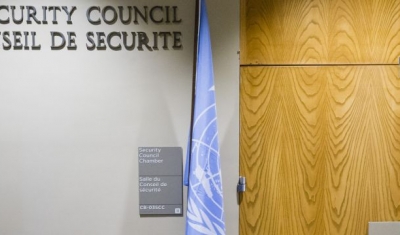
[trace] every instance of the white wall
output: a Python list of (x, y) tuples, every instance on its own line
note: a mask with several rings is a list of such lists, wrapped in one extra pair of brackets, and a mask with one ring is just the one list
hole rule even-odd
[[(67, 25), (59, 14), (59, 25), (32, 25), (2, 25), (0, 31), (36, 31), (43, 48), (39, 51), (6, 51), (0, 49), (0, 234), (14, 235), (93, 234), (97, 235), (154, 234), (184, 234), (185, 217), (139, 217), (137, 148), (141, 146), (181, 146), (185, 153), (189, 122), (192, 74), (194, 12), (195, 2), (191, 0), (134, 1), (88, 0), (38, 0), (33, 2), (26, 0), (3, 0), (1, 5), (32, 5), (37, 7), (50, 5), (77, 6), (72, 25)], [(238, 174), (238, 104), (239, 64), (237, 52), (239, 47), (239, 2), (224, 1), (207, 1), (212, 35), (219, 126), (227, 228), (227, 234), (238, 234), (238, 209), (235, 192)], [(86, 31), (165, 31), (182, 31), (183, 50), (153, 51), (86, 51)], [(145, 24), (125, 26), (120, 24), (93, 26), (86, 21), (85, 9), (93, 5), (138, 5), (177, 5), (183, 22), (177, 25), (165, 25)], [(76, 31), (78, 49), (74, 51), (50, 51), (50, 31)]]

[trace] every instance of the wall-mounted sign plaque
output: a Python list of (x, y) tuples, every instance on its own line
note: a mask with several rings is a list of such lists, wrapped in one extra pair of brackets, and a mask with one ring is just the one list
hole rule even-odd
[(139, 210), (141, 215), (182, 215), (182, 189), (183, 185), (182, 180), (182, 164), (183, 155), (181, 147), (139, 147), (138, 150), (139, 172)]

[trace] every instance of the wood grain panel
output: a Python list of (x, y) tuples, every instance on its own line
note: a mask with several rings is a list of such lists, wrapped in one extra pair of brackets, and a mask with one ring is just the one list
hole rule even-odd
[(243, 195), (240, 210), (240, 234), (323, 235), (366, 234), (368, 221), (400, 221), (400, 82), (397, 66), (323, 66), (321, 67), (249, 67), (241, 69), (241, 84), (240, 113), (241, 117), (240, 152), (241, 156), (240, 174), (247, 176), (247, 191)]
[(397, 64), (400, 53), (400, 2), (396, 0), (241, 0), (241, 64), (344, 64), (392, 63)]

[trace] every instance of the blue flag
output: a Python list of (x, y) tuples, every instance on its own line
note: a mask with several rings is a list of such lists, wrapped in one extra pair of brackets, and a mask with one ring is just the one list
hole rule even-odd
[(215, 97), (213, 68), (210, 35), (205, 0), (200, 0), (200, 12), (196, 74), (193, 122), (188, 147), (184, 182), (188, 187), (188, 199), (186, 227), (186, 235), (202, 235), (207, 234), (211, 235), (220, 234), (225, 234), (225, 229), (222, 186), (218, 137), (217, 121)]

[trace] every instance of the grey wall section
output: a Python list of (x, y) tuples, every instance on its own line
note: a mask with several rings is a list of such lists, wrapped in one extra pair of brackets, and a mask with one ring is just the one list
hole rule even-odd
[(207, 0), (211, 34), (212, 45), (217, 99), (217, 106), (219, 130), (220, 134), (220, 149), (223, 179), (224, 194), (226, 217), (227, 234), (239, 234), (239, 211), (236, 194), (236, 187), (238, 179), (239, 167), (239, 54), (239, 1), (226, 0), (218, 1)]
[[(15, 24), (2, 25), (1, 31), (36, 31), (42, 47), (41, 51), (6, 51), (0, 49), (0, 234), (15, 235), (50, 235), (93, 234), (97, 235), (158, 234), (184, 234), (185, 217), (139, 217), (139, 207), (137, 149), (141, 146), (179, 146), (186, 150), (190, 110), (195, 2), (191, 0), (130, 1), (92, 0), (63, 0), (53, 1), (3, 0), (2, 5), (32, 5), (37, 7), (50, 5), (77, 6), (72, 25), (66, 24), (63, 16), (59, 14), (57, 25)], [(207, 0), (212, 38), (217, 100), (219, 132), (226, 214), (227, 234), (238, 234), (238, 209), (235, 192), (238, 174), (239, 87), (239, 2), (227, 0), (215, 1)], [(182, 31), (183, 50), (153, 51), (87, 51), (85, 34), (89, 31), (142, 31), (150, 33), (154, 31)], [(85, 10), (91, 5), (100, 6), (134, 5), (138, 6), (177, 5), (183, 23), (176, 25), (141, 24), (127, 26), (122, 24), (93, 26), (86, 21)], [(78, 49), (74, 51), (50, 51), (50, 31), (76, 31)]]

